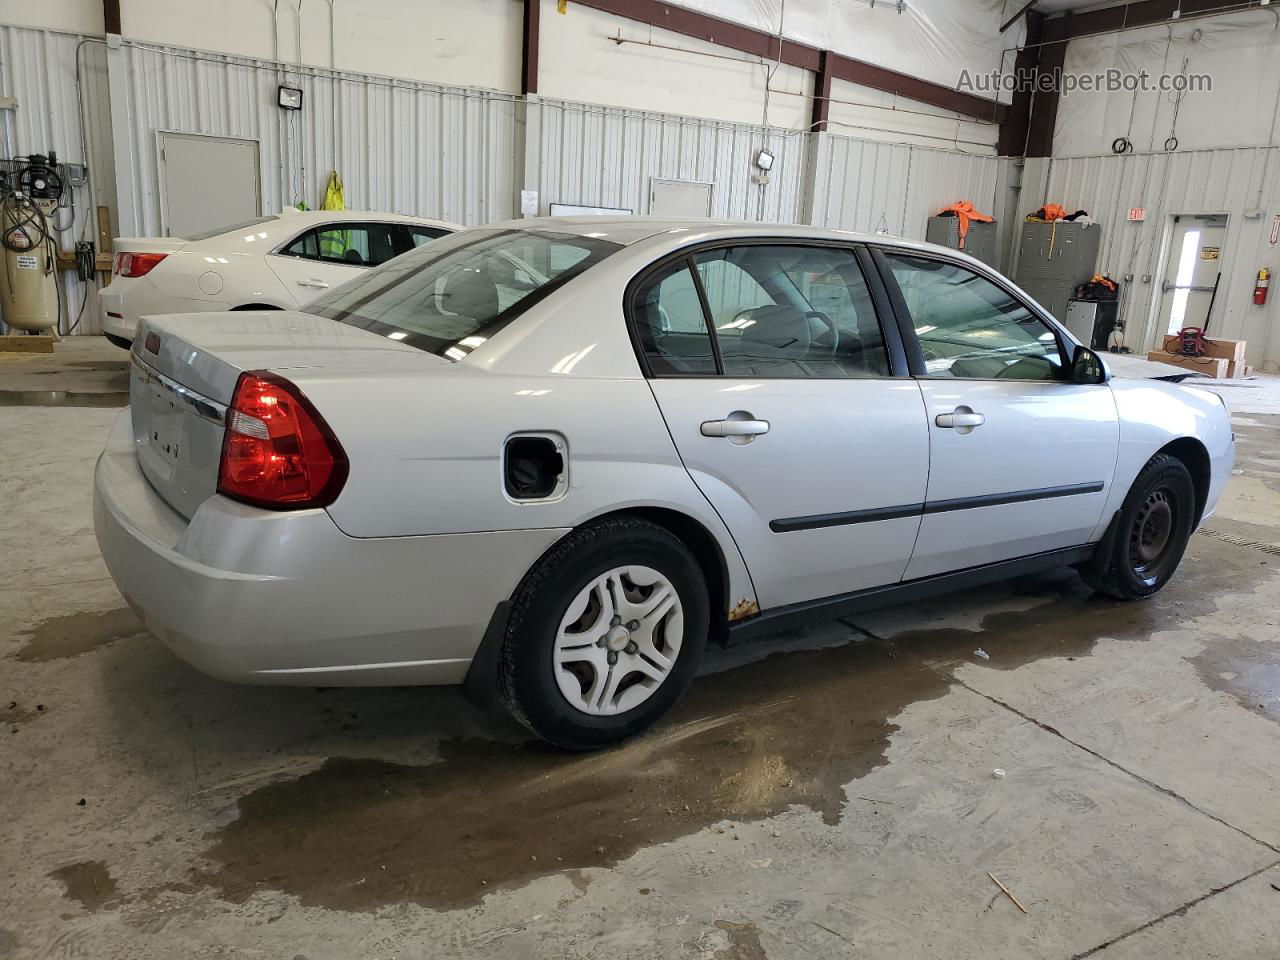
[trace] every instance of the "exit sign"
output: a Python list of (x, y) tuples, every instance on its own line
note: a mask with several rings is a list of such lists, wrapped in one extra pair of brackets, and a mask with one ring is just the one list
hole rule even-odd
[(1141, 207), (1129, 208), (1127, 219), (1130, 221), (1145, 221), (1145, 208)]

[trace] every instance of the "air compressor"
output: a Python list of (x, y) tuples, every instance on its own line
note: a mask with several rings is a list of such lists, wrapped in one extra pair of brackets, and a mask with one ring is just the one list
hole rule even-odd
[(0, 276), (0, 318), (9, 329), (33, 332), (56, 331), (59, 315), (56, 245), (50, 220), (63, 193), (63, 184), (55, 154), (51, 151), (47, 156), (34, 154), (18, 162), (5, 179), (0, 197), (0, 243), (4, 261)]

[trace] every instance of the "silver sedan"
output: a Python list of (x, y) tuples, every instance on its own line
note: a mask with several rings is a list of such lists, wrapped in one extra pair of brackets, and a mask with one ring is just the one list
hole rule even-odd
[(96, 532), (112, 576), (149, 628), (196, 668), (234, 681), (314, 685), (464, 684), (478, 698), (494, 693), (533, 732), (570, 750), (606, 746), (651, 725), (690, 684), (705, 646), (1054, 566), (1074, 565), (1097, 591), (1125, 601), (1151, 596), (1173, 576), (1192, 532), (1213, 510), (1235, 457), (1228, 411), (1216, 395), (1174, 383), (1112, 379), (1105, 358), (1082, 346), (1010, 281), (964, 255), (931, 246), (801, 227), (595, 218), (516, 221), (449, 236), (368, 272), (295, 312), (152, 317), (142, 322), (132, 352), (131, 406), (117, 420), (96, 471)]

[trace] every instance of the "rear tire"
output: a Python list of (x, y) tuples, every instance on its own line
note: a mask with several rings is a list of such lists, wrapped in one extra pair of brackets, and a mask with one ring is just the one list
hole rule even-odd
[(1196, 498), (1192, 477), (1182, 460), (1167, 454), (1157, 454), (1144, 467), (1137, 477), (1116, 518), (1114, 530), (1099, 548), (1099, 555), (1079, 569), (1082, 577), (1094, 591), (1119, 600), (1136, 600), (1152, 596), (1167, 584), (1176, 571), (1193, 531)]
[(517, 587), (500, 653), (498, 669), (498, 694), (514, 717), (536, 735), (565, 750), (591, 750), (613, 745), (651, 726), (684, 693), (697, 671), (709, 631), (709, 593), (699, 564), (685, 545), (664, 528), (643, 520), (619, 517), (573, 531), (551, 549)]

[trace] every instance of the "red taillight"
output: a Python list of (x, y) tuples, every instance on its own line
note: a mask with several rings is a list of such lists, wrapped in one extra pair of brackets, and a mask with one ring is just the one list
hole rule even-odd
[(251, 372), (240, 375), (229, 410), (219, 470), (218, 491), (227, 496), (264, 508), (283, 509), (326, 506), (335, 500), (348, 475), (348, 463), (344, 451), (319, 413), (291, 382), (268, 372)]
[(166, 258), (167, 254), (155, 253), (135, 253), (123, 252), (115, 254), (113, 272), (117, 275), (128, 278), (134, 278), (143, 277), (162, 261)]

